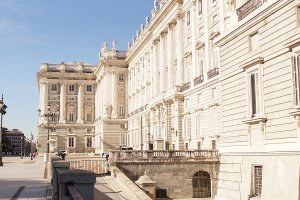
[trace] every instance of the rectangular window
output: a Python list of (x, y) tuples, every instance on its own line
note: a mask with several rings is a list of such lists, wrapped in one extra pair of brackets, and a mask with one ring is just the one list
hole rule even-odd
[(92, 122), (92, 114), (88, 113), (90, 114), (85, 115), (87, 116), (87, 120), (88, 122)]
[(260, 95), (259, 86), (259, 78), (258, 71), (253, 71), (255, 72), (249, 73), (249, 110), (250, 118), (256, 117), (256, 116), (260, 115), (260, 102), (259, 93)]
[(92, 85), (87, 85), (86, 88), (87, 93), (88, 92), (92, 92)]
[(124, 82), (124, 74), (119, 74), (119, 82)]
[(216, 150), (216, 140), (212, 140), (212, 149), (215, 150)]
[(258, 31), (254, 33), (249, 36), (249, 51), (252, 51), (259, 48), (259, 36)]
[(294, 106), (299, 107), (300, 95), (299, 96), (300, 82), (299, 76), (300, 74), (300, 56), (298, 55), (292, 57), (292, 72), (293, 90), (293, 98)]
[(187, 27), (188, 26), (190, 26), (190, 11), (187, 11), (186, 16)]
[(189, 149), (188, 144), (189, 143), (185, 143), (185, 150), (188, 150)]
[(254, 167), (253, 171), (254, 169), (253, 184), (253, 196), (261, 196), (262, 190), (262, 172), (263, 166), (254, 166)]
[(120, 117), (125, 117), (125, 106), (124, 105), (120, 105), (119, 107), (119, 111)]
[(68, 147), (70, 148), (74, 148), (74, 139), (75, 138), (71, 137), (69, 138), (68, 139)]
[(202, 0), (199, 0), (198, 3), (198, 14), (201, 15), (202, 13)]
[(57, 91), (57, 84), (51, 84), (51, 91)]
[(69, 92), (75, 92), (75, 85), (69, 85)]
[(87, 148), (91, 148), (92, 146), (92, 138), (86, 138), (86, 146)]
[(74, 121), (74, 113), (69, 113), (69, 121), (72, 122)]
[(202, 134), (202, 112), (201, 111), (197, 113), (196, 118), (196, 132), (197, 136), (201, 136)]
[(201, 150), (201, 142), (198, 142), (197, 145), (197, 149), (200, 150)]

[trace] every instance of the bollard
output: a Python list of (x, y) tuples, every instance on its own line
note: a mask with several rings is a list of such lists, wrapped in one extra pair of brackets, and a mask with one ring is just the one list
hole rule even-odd
[(76, 193), (80, 194), (81, 198), (85, 200), (93, 200), (94, 198), (94, 185), (96, 181), (96, 176), (94, 172), (87, 171), (83, 170), (62, 170), (58, 168), (57, 170), (58, 174), (58, 192), (59, 200), (69, 200), (73, 195), (77, 195), (73, 193), (75, 192), (69, 191), (68, 186), (72, 186), (76, 191)]
[(58, 169), (61, 169), (59, 170), (64, 171), (69, 170), (70, 164), (70, 162), (62, 161), (54, 161), (56, 162), (52, 162), (52, 179), (51, 181), (53, 189), (52, 195), (52, 199), (57, 200), (58, 198), (59, 189), (58, 186)]

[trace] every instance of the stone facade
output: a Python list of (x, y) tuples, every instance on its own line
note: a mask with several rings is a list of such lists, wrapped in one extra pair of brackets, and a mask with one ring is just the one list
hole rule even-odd
[(49, 152), (55, 152), (59, 150), (66, 150), (70, 153), (76, 153), (93, 152), (94, 125), (95, 109), (95, 102), (96, 78), (93, 73), (95, 66), (80, 62), (70, 62), (72, 63), (50, 64), (46, 63), (42, 64), (40, 70), (37, 74), (40, 101), (39, 106), (38, 137), (38, 148), (40, 153), (47, 152), (47, 143), (49, 143)]
[(127, 118), (126, 120), (127, 111), (127, 62), (125, 61), (126, 53), (125, 51), (117, 51), (115, 42), (114, 41), (110, 50), (105, 42), (103, 45), (99, 55), (99, 62), (95, 71), (97, 86), (95, 97), (96, 102), (95, 119), (95, 153), (108, 153), (109, 150), (115, 149), (121, 145), (124, 145), (126, 140), (127, 126)]

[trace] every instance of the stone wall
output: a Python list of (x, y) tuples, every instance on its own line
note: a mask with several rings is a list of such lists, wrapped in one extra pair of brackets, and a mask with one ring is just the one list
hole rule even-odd
[(170, 163), (166, 162), (164, 163), (158, 162), (136, 163), (116, 163), (117, 167), (133, 181), (137, 181), (139, 177), (144, 175), (145, 170), (147, 171), (147, 175), (154, 181), (158, 181), (156, 183), (157, 189), (166, 189), (169, 198), (193, 198), (193, 192), (192, 179), (195, 173), (199, 171), (204, 171), (210, 174), (211, 178), (211, 185), (212, 197), (216, 196), (217, 182), (218, 182), (219, 164), (218, 162), (214, 162), (206, 163), (202, 161), (192, 162), (186, 161), (188, 162), (174, 162)]

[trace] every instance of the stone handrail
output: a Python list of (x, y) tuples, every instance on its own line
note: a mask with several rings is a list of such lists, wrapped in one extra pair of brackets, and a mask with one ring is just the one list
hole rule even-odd
[(163, 161), (172, 160), (185, 159), (183, 160), (190, 159), (198, 160), (215, 159), (219, 159), (219, 154), (217, 150), (186, 150), (188, 151), (182, 150), (147, 150), (143, 151), (137, 150), (112, 150), (114, 151), (110, 151), (110, 160), (113, 161), (117, 162), (136, 161), (147, 161), (151, 160), (154, 161), (158, 161), (162, 160)]

